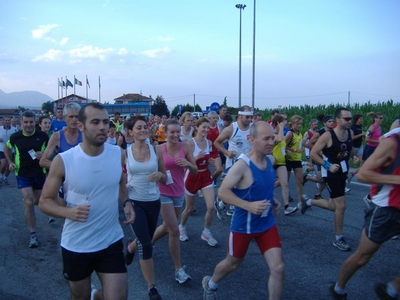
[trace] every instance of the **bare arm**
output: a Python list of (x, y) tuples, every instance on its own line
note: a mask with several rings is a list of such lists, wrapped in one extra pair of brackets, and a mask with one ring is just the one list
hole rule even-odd
[(391, 138), (386, 138), (381, 142), (377, 148), (373, 153), (367, 160), (363, 165), (357, 175), (357, 179), (362, 182), (368, 183), (385, 184), (400, 185), (400, 175), (384, 175), (377, 171), (378, 167), (387, 166), (398, 154), (396, 150), (397, 148), (397, 144), (395, 140)]
[(398, 127), (400, 127), (400, 122), (397, 120), (393, 122), (391, 126), (389, 131), (390, 131)]
[(321, 135), (317, 132), (316, 132), (309, 141), (309, 142), (305, 144), (305, 148), (306, 147), (310, 149), (312, 148), (320, 136)]
[[(367, 136), (366, 137), (366, 142), (377, 143), (379, 143), (379, 140), (375, 140), (370, 138), (370, 137), (373, 133), (374, 131), (374, 127), (371, 125), (368, 129), (369, 133), (370, 132), (369, 136)], [(368, 131), (367, 134), (368, 135)]]
[(330, 139), (331, 135), (329, 132), (325, 132), (325, 133), (321, 135), (312, 148), (310, 154), (311, 158), (320, 165), (323, 165), (324, 161), (322, 157), (320, 156), (320, 152), (327, 146), (328, 142)]
[(56, 133), (53, 133), (43, 154), (39, 162), (40, 166), (45, 168), (49, 170), (52, 162), (50, 159), (50, 158), (53, 154), (56, 148), (59, 144), (60, 140), (60, 133), (58, 132), (54, 132)]
[(280, 142), (285, 138), (283, 132), (284, 134), (284, 124), (282, 123), (280, 123), (278, 124), (279, 130), (277, 134), (275, 134), (275, 142), (278, 143)]
[[(129, 199), (127, 188), (126, 186), (127, 178), (127, 174), (122, 171), (121, 177), (119, 183), (119, 200), (122, 205), (124, 205), (124, 212), (127, 220), (123, 222), (126, 226), (133, 223), (135, 219), (135, 213), (133, 207), (133, 202), (129, 201), (125, 201)], [(125, 162), (126, 156), (125, 152), (122, 148), (121, 151), (121, 163), (122, 169), (123, 169)]]
[(309, 131), (307, 130), (304, 135), (303, 138), (302, 143), (305, 147), (309, 136)]
[(52, 162), (53, 167), (50, 169), (50, 173), (46, 179), (41, 195), (39, 202), (39, 207), (42, 212), (46, 214), (51, 216), (63, 218), (67, 218), (75, 221), (86, 222), (90, 211), (90, 204), (82, 204), (71, 208), (60, 205), (54, 201), (58, 194), (59, 189), (62, 184), (64, 180), (65, 174), (65, 170), (63, 162), (60, 156), (58, 154)]
[[(156, 147), (155, 149), (157, 157), (158, 163), (158, 171), (156, 172), (154, 172), (148, 176), (148, 180), (152, 182), (160, 182), (164, 183), (167, 181), (167, 177), (162, 155), (161, 150), (159, 147)], [(151, 145), (149, 145), (149, 147), (154, 147)]]
[(9, 147), (8, 142), (4, 147), (4, 154), (7, 160), (9, 167), (10, 171), (16, 170), (15, 169), (16, 167), (12, 159), (12, 153), (10, 148)]
[(198, 169), (196, 163), (196, 162), (193, 156), (193, 152), (189, 145), (186, 143), (182, 143), (183, 149), (184, 147), (186, 161), (186, 165), (180, 161), (176, 163), (179, 165), (183, 167), (187, 167), (192, 174), (195, 175), (198, 173)]
[(221, 133), (220, 133), (218, 137), (214, 142), (214, 146), (222, 153), (226, 156), (228, 157), (233, 156), (230, 158), (234, 157), (234, 153), (232, 156), (231, 152), (224, 148), (223, 143), (227, 141), (231, 136), (233, 132), (233, 126), (231, 123), (231, 125), (223, 129)]

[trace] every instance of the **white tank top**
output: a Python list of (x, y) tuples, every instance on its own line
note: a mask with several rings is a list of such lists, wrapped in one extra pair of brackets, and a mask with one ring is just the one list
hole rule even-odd
[(227, 168), (231, 167), (241, 154), (245, 154), (247, 153), (251, 150), (252, 146), (251, 142), (247, 139), (250, 134), (250, 130), (251, 124), (249, 127), (246, 131), (241, 130), (238, 125), (237, 122), (233, 122), (235, 123), (232, 123), (233, 128), (233, 132), (231, 137), (228, 141), (228, 151), (235, 151), (236, 153), (235, 157), (232, 159), (227, 157), (226, 162), (226, 168)]
[(123, 232), (119, 220), (119, 210), (118, 206), (119, 188), (119, 182), (122, 174), (121, 159), (121, 149), (112, 145), (105, 143), (103, 152), (97, 156), (90, 156), (85, 153), (79, 145), (65, 152), (59, 154), (63, 161), (65, 169), (65, 179), (63, 186), (67, 207), (73, 207), (80, 204), (90, 204), (90, 211), (87, 222), (78, 222), (66, 218), (61, 237), (61, 246), (70, 251), (82, 253), (101, 251), (123, 237)]
[(128, 158), (126, 166), (127, 166), (129, 191), (129, 198), (134, 200), (146, 202), (154, 201), (160, 199), (160, 194), (158, 186), (156, 182), (152, 182), (148, 181), (148, 176), (152, 173), (158, 171), (158, 160), (153, 145), (152, 147), (146, 139), (146, 143), (149, 148), (150, 152), (150, 159), (145, 162), (139, 162), (135, 160), (133, 155), (131, 146), (127, 148)]
[(192, 137), (193, 129), (193, 127), (190, 127), (190, 131), (189, 134), (185, 135), (183, 132), (184, 128), (184, 126), (181, 126), (180, 137), (181, 142), (185, 142), (189, 141)]

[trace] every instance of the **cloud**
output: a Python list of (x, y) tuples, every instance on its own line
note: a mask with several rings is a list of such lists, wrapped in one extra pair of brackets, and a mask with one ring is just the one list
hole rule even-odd
[(83, 58), (96, 58), (100, 60), (100, 61), (104, 61), (107, 57), (109, 55), (113, 53), (115, 49), (111, 48), (102, 49), (98, 47), (94, 47), (90, 45), (86, 46), (84, 46), (80, 48), (76, 48), (68, 51), (68, 53), (70, 57), (77, 61), (78, 61)]
[(141, 54), (150, 58), (156, 58), (162, 56), (171, 52), (171, 49), (168, 47), (163, 47), (165, 48), (160, 48), (149, 50), (142, 51)]
[(166, 36), (168, 37), (160, 36), (158, 36), (157, 39), (159, 41), (166, 42), (170, 41), (174, 41), (176, 39), (171, 37)]
[(118, 51), (118, 55), (119, 55), (123, 56), (128, 54), (128, 50), (127, 52), (126, 48), (122, 48)]
[(49, 49), (45, 54), (36, 56), (31, 60), (34, 62), (44, 61), (45, 62), (57, 61), (61, 61), (63, 55), (62, 51), (54, 49)]
[(5, 63), (14, 63), (18, 61), (17, 57), (13, 56), (13, 57), (10, 56), (6, 53), (0, 53), (0, 62)]
[(48, 25), (39, 25), (39, 28), (37, 29), (32, 30), (32, 37), (36, 39), (42, 39), (54, 41), (54, 40), (49, 37), (53, 30), (59, 27), (59, 25), (57, 24), (50, 24)]
[(61, 40), (60, 45), (65, 45), (69, 40), (69, 38), (67, 37), (65, 37)]

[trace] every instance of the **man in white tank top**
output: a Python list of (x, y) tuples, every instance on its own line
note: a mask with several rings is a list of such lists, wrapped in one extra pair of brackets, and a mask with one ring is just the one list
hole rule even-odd
[[(65, 218), (61, 239), (64, 277), (68, 280), (71, 291), (71, 299), (127, 299), (127, 277), (122, 244), (123, 232), (119, 222), (119, 215), (118, 198), (123, 206), (127, 219), (126, 224), (133, 223), (135, 216), (131, 201), (128, 197), (125, 185), (126, 177), (122, 170), (125, 155), (121, 149), (105, 143), (109, 126), (109, 119), (106, 111), (103, 106), (97, 103), (91, 103), (80, 109), (78, 129), (82, 132), (83, 142), (77, 146), (56, 156), (52, 162), (49, 175), (46, 180), (39, 204), (41, 211), (51, 216)], [(105, 287), (101, 290), (91, 289), (91, 275), (94, 270)], [(53, 200), (56, 196), (62, 184), (65, 192), (66, 206), (61, 206)]]
[[(223, 130), (218, 137), (214, 142), (215, 147), (222, 153), (226, 156), (225, 172), (226, 174), (237, 159), (241, 154), (245, 154), (250, 151), (252, 147), (251, 143), (248, 139), (250, 133), (251, 121), (253, 116), (253, 112), (249, 106), (245, 105), (240, 108), (238, 112), (237, 121), (233, 123), (229, 126), (223, 129)], [(227, 215), (231, 216), (233, 213), (233, 208), (232, 206), (227, 210)], [(228, 150), (222, 144), (228, 140)], [(224, 207), (219, 206), (221, 210)]]

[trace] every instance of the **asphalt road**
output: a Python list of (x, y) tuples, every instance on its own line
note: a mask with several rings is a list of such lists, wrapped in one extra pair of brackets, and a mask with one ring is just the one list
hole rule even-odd
[[(347, 195), (347, 209), (345, 219), (344, 233), (347, 241), (354, 249), (350, 252), (342, 252), (332, 246), (334, 236), (333, 213), (319, 208), (312, 208), (303, 216), (299, 211), (287, 217), (282, 213), (276, 218), (282, 242), (285, 262), (285, 284), (282, 299), (330, 299), (328, 288), (330, 284), (336, 281), (341, 264), (357, 247), (363, 220), (365, 205), (361, 198), (368, 192), (368, 186), (350, 183), (351, 190)], [(60, 219), (51, 224), (47, 224), (47, 217), (37, 209), (37, 230), (40, 241), (40, 248), (28, 249), (29, 234), (23, 215), (23, 202), (20, 192), (16, 188), (15, 176), (10, 176), (11, 186), (0, 186), (0, 223), (1, 227), (0, 236), (0, 299), (69, 299), (69, 291), (67, 283), (62, 276), (62, 264), (59, 244), (61, 225)], [(229, 231), (229, 217), (222, 222), (215, 217), (212, 231), (220, 246), (213, 248), (200, 239), (204, 219), (205, 207), (203, 200), (199, 197), (196, 201), (196, 211), (189, 220), (187, 225), (190, 241), (181, 243), (182, 261), (193, 280), (181, 286), (175, 282), (173, 266), (168, 250), (166, 237), (155, 245), (154, 256), (157, 287), (164, 299), (188, 300), (193, 299), (202, 299), (201, 281), (203, 276), (211, 275), (216, 264), (225, 257), (227, 240)], [(268, 268), (256, 245), (252, 244), (240, 269), (221, 283), (218, 292), (219, 299), (268, 299), (267, 288)], [(400, 253), (400, 240), (391, 240), (385, 244), (367, 266), (362, 269), (352, 278), (347, 288), (349, 299), (376, 299), (373, 289), (374, 283), (378, 281), (386, 282), (398, 274), (398, 261), (393, 253)], [(141, 273), (137, 257), (128, 269), (129, 279), (129, 299), (148, 299), (146, 285)], [(307, 183), (304, 192), (312, 196), (316, 189), (315, 184)], [(132, 230), (124, 226), (125, 242), (132, 239)], [(292, 177), (290, 186), (291, 194), (295, 196), (295, 187)], [(95, 286), (100, 286), (97, 276), (92, 275)], [(278, 188), (274, 194), (281, 200), (281, 192)]]

